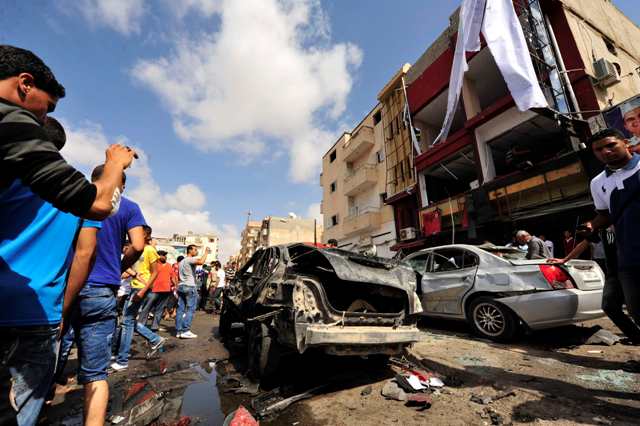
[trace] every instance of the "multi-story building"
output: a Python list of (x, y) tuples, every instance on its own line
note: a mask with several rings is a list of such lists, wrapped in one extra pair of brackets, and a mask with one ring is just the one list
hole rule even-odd
[(385, 204), (386, 194), (387, 172), (385, 164), (383, 112), (383, 106), (379, 104), (350, 132), (345, 132), (323, 157), (320, 183), (323, 189), (323, 199), (321, 205), (321, 212), (324, 218), (324, 243), (331, 239), (336, 239), (340, 248), (356, 251), (367, 251), (375, 247), (377, 256), (388, 257), (393, 255), (391, 247), (395, 242), (396, 231), (393, 216), (393, 208)]
[(298, 217), (294, 214), (290, 214), (286, 217), (281, 217), (269, 216), (265, 217), (261, 223), (260, 231), (258, 239), (259, 246), (263, 247), (267, 247), (275, 245), (286, 244), (297, 242), (314, 243), (318, 243), (322, 241), (322, 225), (313, 219), (302, 218)]
[[(380, 91), (377, 97), (382, 107), (382, 116), (385, 162), (386, 198), (385, 203), (393, 207), (397, 240), (401, 244), (405, 241), (414, 240), (416, 231), (419, 227), (417, 211), (419, 202), (414, 165), (414, 148), (406, 111), (406, 102), (404, 77), (411, 67), (411, 64), (404, 64)], [(390, 250), (397, 250), (400, 246), (393, 245)]]
[(419, 228), (415, 240), (402, 242), (397, 248), (411, 248), (457, 241), (506, 243), (515, 229), (522, 228), (558, 240), (562, 231), (575, 227), (576, 222), (588, 219), (593, 213), (588, 184), (598, 166), (582, 142), (597, 126), (602, 126), (600, 111), (640, 93), (640, 45), (640, 29), (607, 0), (580, 1), (576, 0), (513, 0), (523, 26), (535, 68), (550, 107), (522, 112), (517, 109), (490, 51), (484, 44), (479, 52), (468, 54), (469, 70), (465, 75), (461, 97), (448, 138), (433, 144), (446, 114), (448, 86), (458, 26), (457, 12), (451, 17), (450, 25), (406, 73), (408, 100), (413, 123), (419, 129), (421, 152), (415, 159), (419, 189)]
[(179, 255), (186, 255), (186, 249), (189, 245), (193, 245), (197, 246), (200, 254), (202, 254), (204, 249), (207, 247), (211, 250), (206, 259), (206, 263), (218, 260), (219, 250), (219, 237), (213, 234), (196, 234), (190, 231), (186, 234), (175, 234), (171, 237), (162, 237), (154, 238), (158, 241), (156, 246), (157, 250), (163, 250), (167, 251), (168, 262), (174, 263)]
[(248, 221), (244, 229), (241, 234), (241, 247), (236, 259), (238, 267), (240, 267), (246, 263), (252, 256), (259, 244), (260, 230), (262, 225), (262, 221)]

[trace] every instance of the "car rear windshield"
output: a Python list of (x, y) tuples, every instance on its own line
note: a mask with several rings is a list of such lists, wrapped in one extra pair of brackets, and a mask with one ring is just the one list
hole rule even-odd
[(526, 252), (521, 251), (521, 250), (509, 247), (479, 247), (484, 250), (496, 256), (503, 258), (507, 260), (522, 260), (526, 259)]

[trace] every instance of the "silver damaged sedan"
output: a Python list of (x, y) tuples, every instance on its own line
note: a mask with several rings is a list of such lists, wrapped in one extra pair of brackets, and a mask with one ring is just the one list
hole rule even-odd
[(546, 264), (546, 259), (526, 260), (523, 252), (514, 248), (489, 245), (475, 246), (458, 244), (430, 248), (411, 254), (404, 259), (417, 273), (422, 304), (425, 316), (466, 320), (477, 334), (496, 341), (509, 341), (523, 327), (536, 330), (571, 324), (604, 316), (601, 306), (605, 275), (595, 261), (573, 260), (563, 265)]

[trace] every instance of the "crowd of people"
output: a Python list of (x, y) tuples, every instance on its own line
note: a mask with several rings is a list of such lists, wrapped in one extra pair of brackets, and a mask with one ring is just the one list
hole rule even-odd
[(147, 357), (160, 351), (167, 338), (159, 335), (162, 318), (175, 322), (176, 338), (197, 339), (190, 326), (199, 300), (209, 298), (219, 311), (226, 276), (219, 262), (215, 261), (203, 268), (209, 249), (199, 254), (196, 246), (190, 245), (174, 264), (167, 263), (167, 251), (156, 250), (152, 233), (138, 204), (123, 196), (126, 184), (125, 171), (137, 156), (134, 150), (119, 144), (107, 147), (104, 164), (96, 165), (89, 182), (83, 174), (67, 163), (60, 153), (66, 142), (66, 134), (61, 124), (49, 115), (66, 92), (46, 64), (32, 52), (8, 45), (0, 45), (0, 247), (0, 294), (11, 302), (0, 313), (0, 424), (34, 425), (54, 382), (64, 381), (63, 372), (72, 347), (76, 344), (78, 355), (78, 381), (84, 388), (84, 424), (104, 425), (109, 396), (108, 373), (127, 369), (134, 333), (149, 343)]

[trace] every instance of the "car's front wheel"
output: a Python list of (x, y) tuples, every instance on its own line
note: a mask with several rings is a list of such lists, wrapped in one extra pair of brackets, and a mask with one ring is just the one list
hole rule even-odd
[(503, 342), (512, 340), (516, 334), (519, 326), (518, 319), (508, 308), (489, 297), (479, 297), (471, 302), (467, 311), (467, 319), (471, 326), (477, 334), (495, 341)]
[(247, 348), (248, 350), (248, 362), (249, 372), (253, 377), (268, 380), (277, 370), (280, 358), (280, 347), (274, 335), (273, 337), (268, 326), (262, 323), (256, 322), (252, 322), (249, 327)]

